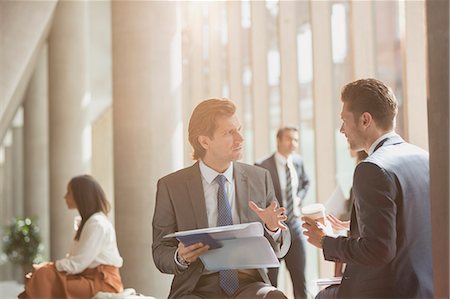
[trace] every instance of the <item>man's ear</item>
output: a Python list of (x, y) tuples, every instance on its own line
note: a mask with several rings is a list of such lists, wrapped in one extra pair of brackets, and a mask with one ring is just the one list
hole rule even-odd
[(209, 146), (210, 138), (207, 136), (201, 135), (199, 136), (198, 137), (198, 141), (202, 147), (206, 150), (210, 147)]
[(361, 116), (360, 115), (360, 120), (362, 124), (365, 128), (367, 128), (372, 125), (373, 121), (372, 115), (368, 112), (363, 112)]

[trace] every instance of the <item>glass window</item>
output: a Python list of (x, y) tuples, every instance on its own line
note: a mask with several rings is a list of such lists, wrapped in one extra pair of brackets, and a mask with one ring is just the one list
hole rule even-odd
[(402, 56), (400, 36), (400, 24), (401, 20), (399, 12), (399, 5), (398, 1), (374, 1), (376, 32), (376, 77), (387, 84), (393, 89), (398, 101), (398, 113), (396, 123), (396, 131), (402, 136), (404, 132), (403, 94), (402, 69)]
[[(348, 1), (335, 1), (331, 7), (332, 49), (333, 71), (333, 110), (334, 112), (333, 117), (335, 121), (335, 144), (336, 166), (336, 180), (347, 198), (349, 195), (349, 191), (351, 187), (355, 162), (351, 157), (346, 139), (344, 135), (340, 133), (341, 120), (340, 117), (341, 108), (340, 93), (342, 87), (347, 83), (352, 80), (352, 72), (353, 66), (350, 54), (349, 25), (349, 5)], [(335, 215), (339, 217), (341, 215)]]

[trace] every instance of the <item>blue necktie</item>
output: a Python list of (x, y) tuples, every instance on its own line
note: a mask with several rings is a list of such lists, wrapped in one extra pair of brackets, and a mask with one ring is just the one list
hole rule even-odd
[[(226, 177), (222, 175), (218, 175), (215, 180), (218, 182), (219, 186), (217, 197), (218, 201), (218, 219), (217, 226), (233, 225), (231, 207), (226, 194), (225, 187)], [(220, 286), (224, 291), (226, 293), (231, 296), (236, 292), (239, 286), (238, 274), (236, 270), (223, 270), (219, 272), (219, 280)]]

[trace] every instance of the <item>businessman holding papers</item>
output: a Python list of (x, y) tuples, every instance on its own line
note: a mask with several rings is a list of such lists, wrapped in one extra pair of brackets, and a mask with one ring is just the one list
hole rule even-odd
[(259, 167), (236, 162), (242, 155), (243, 140), (240, 123), (235, 113), (236, 108), (232, 101), (225, 99), (209, 99), (200, 103), (194, 110), (189, 123), (189, 141), (194, 150), (193, 157), (197, 162), (191, 166), (168, 175), (158, 181), (155, 210), (153, 220), (153, 239), (152, 250), (155, 264), (161, 272), (174, 275), (169, 298), (286, 298), (284, 294), (270, 284), (266, 269), (224, 270), (216, 272), (207, 271), (199, 258), (210, 248), (199, 242), (186, 247), (174, 238), (163, 238), (165, 235), (180, 231), (260, 221), (263, 225), (265, 230), (264, 234), (279, 259), (285, 255), (290, 245), (290, 234), (283, 222), (286, 218), (284, 208), (280, 208), (275, 197), (271, 178), (269, 172)]

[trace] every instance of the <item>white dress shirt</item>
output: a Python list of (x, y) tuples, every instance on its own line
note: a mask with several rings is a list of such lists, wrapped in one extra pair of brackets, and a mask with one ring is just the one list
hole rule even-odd
[(391, 131), (381, 136), (376, 140), (374, 141), (370, 147), (368, 152), (368, 156), (369, 156), (374, 152), (376, 147), (383, 139), (391, 137), (396, 135), (397, 134), (393, 131)]
[(280, 199), (283, 206), (285, 207), (287, 206), (286, 191), (287, 178), (286, 177), (286, 165), (288, 165), (290, 171), (291, 179), (292, 193), (294, 202), (293, 205), (293, 211), (295, 216), (301, 216), (300, 205), (301, 199), (297, 196), (297, 192), (299, 184), (298, 175), (292, 161), (292, 155), (289, 155), (287, 159), (282, 155), (278, 152), (275, 153), (275, 158), (277, 170), (280, 186), (282, 199)]
[(117, 267), (121, 267), (123, 263), (123, 260), (119, 253), (116, 240), (115, 230), (104, 213), (99, 212), (92, 215), (85, 223), (78, 242), (75, 238), (72, 242), (70, 251), (66, 257), (55, 262), (55, 265), (58, 271), (65, 271), (69, 274), (77, 274), (82, 272), (88, 268), (94, 268), (102, 264), (105, 265), (111, 265)]
[(216, 227), (218, 219), (218, 208), (217, 197), (219, 186), (218, 182), (214, 179), (220, 174), (224, 175), (226, 179), (225, 188), (227, 196), (231, 209), (233, 221), (233, 224), (239, 224), (240, 220), (236, 204), (235, 197), (235, 189), (233, 173), (233, 163), (231, 163), (229, 168), (223, 173), (220, 173), (207, 166), (201, 159), (199, 165), (202, 178), (202, 183), (204, 192), (207, 216), (208, 220), (208, 227)]

